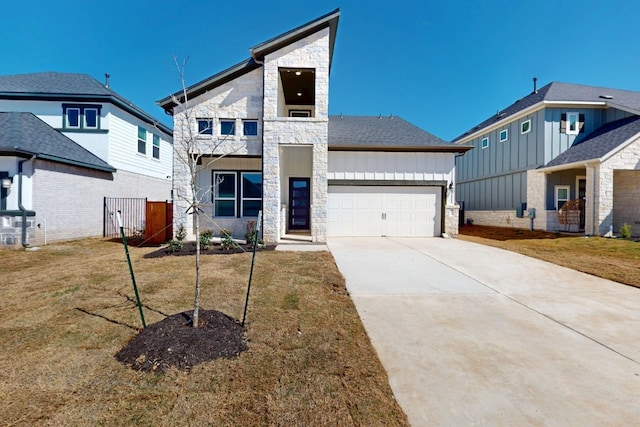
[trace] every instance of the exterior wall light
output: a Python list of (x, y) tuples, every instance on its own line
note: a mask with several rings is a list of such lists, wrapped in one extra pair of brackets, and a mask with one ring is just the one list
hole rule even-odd
[(11, 188), (12, 184), (12, 178), (10, 177), (6, 177), (8, 178), (4, 178), (1, 180), (1, 184), (2, 188), (8, 189)]

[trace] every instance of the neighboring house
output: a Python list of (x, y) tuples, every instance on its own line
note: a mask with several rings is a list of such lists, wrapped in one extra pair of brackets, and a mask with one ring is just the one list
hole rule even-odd
[[(397, 117), (372, 117), (328, 116), (329, 77), (340, 10), (328, 14), (250, 49), (251, 58), (186, 89), (187, 102), (179, 92), (157, 102), (174, 117), (176, 160), (184, 155), (183, 141), (195, 132), (205, 141), (218, 141), (218, 149), (208, 153), (198, 174), (198, 186), (206, 203), (200, 206), (204, 218), (203, 229), (228, 228), (237, 238), (244, 235), (247, 222), (255, 221), (258, 210), (263, 210), (263, 239), (269, 244), (293, 234), (306, 236), (310, 241), (323, 242), (329, 236), (439, 236), (442, 232), (457, 233), (457, 207), (453, 203), (454, 156), (471, 148), (449, 144)], [(183, 224), (193, 239), (193, 220), (188, 211), (191, 192), (188, 184), (190, 176), (183, 163), (177, 160), (174, 169), (174, 229)]]
[[(583, 231), (588, 235), (606, 235), (610, 230), (617, 231), (625, 223), (632, 225), (634, 234), (640, 234), (640, 93), (636, 92), (553, 82), (537, 90), (534, 82), (534, 91), (454, 140), (456, 144), (472, 145), (476, 148), (456, 160), (457, 201), (464, 203), (465, 217), (477, 224), (543, 229), (552, 231), (569, 229)], [(578, 209), (573, 225), (564, 220), (569, 205)], [(528, 216), (535, 211), (534, 221)], [(559, 210), (570, 201), (563, 211)]]
[[(166, 200), (171, 198), (171, 187), (173, 152), (171, 129), (90, 76), (81, 74), (47, 72), (21, 75), (0, 76), (0, 112), (3, 112), (0, 127), (0, 178), (4, 178), (0, 210), (0, 244), (12, 243), (17, 240), (31, 244), (55, 240), (102, 235), (104, 197), (118, 197), (123, 198), (146, 197), (152, 200)], [(26, 211), (29, 215), (28, 230), (22, 231)], [(28, 241), (22, 241), (24, 232)]]

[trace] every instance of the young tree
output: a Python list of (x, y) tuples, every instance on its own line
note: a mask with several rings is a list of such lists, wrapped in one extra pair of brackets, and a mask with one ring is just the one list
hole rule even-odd
[(241, 144), (229, 139), (225, 136), (219, 138), (213, 131), (213, 120), (197, 122), (199, 117), (211, 118), (215, 115), (201, 104), (191, 105), (184, 75), (186, 60), (181, 64), (174, 56), (174, 61), (178, 72), (181, 84), (180, 95), (176, 94), (172, 95), (174, 124), (174, 159), (173, 163), (174, 191), (173, 198), (177, 202), (175, 211), (180, 223), (188, 223), (187, 216), (191, 214), (193, 225), (193, 235), (196, 247), (195, 262), (195, 287), (193, 317), (193, 327), (198, 327), (201, 289), (200, 275), (201, 243), (199, 238), (200, 230), (201, 215), (206, 215), (201, 208), (202, 203), (209, 191), (198, 187), (198, 179), (201, 171), (207, 169), (217, 160), (227, 155), (235, 153), (241, 148)]

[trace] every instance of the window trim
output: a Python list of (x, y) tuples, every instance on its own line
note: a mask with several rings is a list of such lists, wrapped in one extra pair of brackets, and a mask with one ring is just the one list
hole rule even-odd
[[(200, 135), (204, 136), (213, 135), (213, 119), (211, 118), (198, 118), (197, 117), (196, 122), (199, 137)], [(202, 130), (201, 131), (200, 124), (202, 122), (208, 122), (208, 127), (207, 127)]]
[[(245, 216), (245, 210), (244, 205), (245, 201), (259, 201), (262, 203), (263, 196), (262, 198), (263, 190), (262, 192), (263, 175), (261, 171), (241, 171), (240, 174), (240, 216), (243, 218), (254, 218), (254, 216)], [(256, 175), (260, 175), (261, 190), (261, 194), (259, 198), (245, 197), (244, 192), (244, 176), (249, 174)]]
[[(219, 119), (219, 132), (220, 136), (228, 137), (229, 136), (235, 136), (236, 134), (236, 120), (234, 119)], [(223, 133), (223, 124), (228, 124), (226, 123), (231, 123), (232, 126), (231, 133)]]
[[(520, 128), (521, 134), (525, 134), (530, 132), (531, 130), (531, 120), (529, 119), (520, 123)], [(527, 125), (527, 129), (525, 132), (524, 128), (524, 125)]]
[[(138, 126), (137, 141), (137, 153), (141, 155), (146, 155), (147, 134), (147, 130), (143, 127), (142, 126)], [(144, 130), (144, 139), (142, 139), (140, 135), (142, 130), (143, 132)], [(141, 147), (141, 143), (143, 143), (143, 148), (142, 152), (140, 149)]]
[(152, 133), (153, 138), (152, 139), (152, 157), (155, 159), (159, 160), (160, 158), (160, 139), (159, 135), (153, 134)]
[(290, 109), (289, 112), (289, 117), (294, 118), (308, 118), (312, 117), (310, 109)]
[[(69, 129), (81, 129), (81, 124), (83, 120), (83, 117), (81, 108), (77, 107), (71, 107), (64, 109), (64, 128)], [(69, 112), (72, 111), (77, 111), (77, 125), (75, 126), (71, 125), (69, 119)]]
[[(504, 129), (499, 132), (499, 140), (500, 142), (504, 142), (508, 140), (508, 129)], [(503, 136), (503, 132), (504, 134), (504, 139)]]
[(481, 139), (481, 148), (484, 149), (488, 148), (489, 146), (489, 138), (487, 137), (485, 137)]
[[(563, 205), (570, 200), (570, 185), (555, 185), (554, 188), (554, 209), (558, 212), (561, 208), (558, 207), (558, 202), (560, 201), (564, 201)], [(567, 194), (566, 199), (562, 198), (561, 200), (558, 196), (559, 189), (560, 190), (566, 190)]]
[[(88, 107), (83, 110), (82, 114), (83, 122), (83, 126), (85, 129), (89, 129), (94, 130), (99, 128), (99, 112), (97, 108), (93, 107)], [(95, 126), (89, 126), (87, 122), (87, 116), (86, 112), (89, 111), (95, 111), (96, 116), (95, 121)]]
[[(74, 104), (62, 103), (62, 131), (76, 131), (97, 132), (101, 132), (101, 111), (102, 105), (98, 104)], [(94, 110), (96, 113), (96, 126), (88, 126), (85, 114), (86, 110)], [(69, 122), (68, 115), (68, 111), (77, 111), (78, 117), (78, 126), (71, 126)]]
[[(259, 131), (258, 126), (258, 120), (256, 119), (243, 119), (242, 122), (242, 128), (243, 136), (253, 137), (258, 136)], [(247, 124), (248, 123), (255, 123), (256, 134), (247, 134), (245, 124)]]
[[(565, 133), (568, 135), (578, 135), (580, 132), (580, 116), (578, 112), (567, 112), (566, 115), (566, 126)], [(573, 131), (571, 128), (571, 117), (575, 117), (575, 128)]]
[[(213, 218), (236, 218), (238, 214), (237, 208), (238, 190), (238, 181), (237, 183), (238, 171), (216, 170), (212, 170), (212, 185), (213, 189), (212, 193), (213, 211)], [(217, 197), (218, 189), (217, 176), (222, 174), (233, 175), (234, 189), (234, 197)], [(228, 201), (233, 200), (234, 212), (232, 216), (226, 215), (218, 215), (216, 212), (216, 201), (219, 200), (224, 201)]]

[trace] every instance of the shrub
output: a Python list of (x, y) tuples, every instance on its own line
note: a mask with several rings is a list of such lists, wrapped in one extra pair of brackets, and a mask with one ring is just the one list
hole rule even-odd
[(236, 244), (233, 239), (231, 230), (223, 228), (220, 230), (221, 244), (222, 249), (229, 249), (235, 246)]
[(177, 231), (175, 236), (175, 240), (182, 242), (186, 237), (187, 233), (185, 227), (182, 225), (180, 225)]
[(186, 229), (181, 224), (176, 233), (175, 238), (168, 242), (168, 250), (172, 252), (182, 251), (184, 249), (184, 245), (183, 241), (186, 237)]
[(208, 250), (210, 246), (211, 240), (213, 236), (213, 232), (210, 230), (205, 230), (201, 232), (199, 237), (201, 249)]
[(627, 223), (624, 223), (620, 228), (620, 233), (622, 238), (629, 239), (631, 236), (631, 225)]

